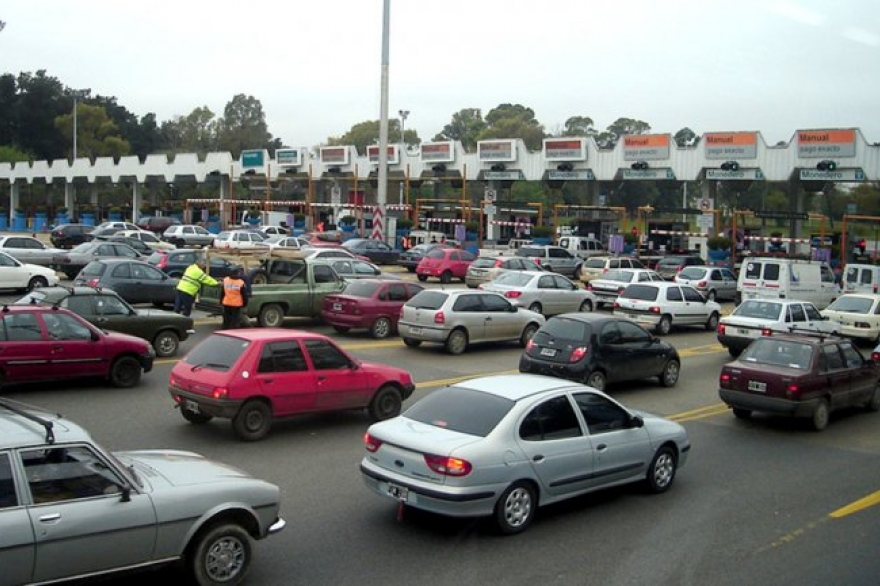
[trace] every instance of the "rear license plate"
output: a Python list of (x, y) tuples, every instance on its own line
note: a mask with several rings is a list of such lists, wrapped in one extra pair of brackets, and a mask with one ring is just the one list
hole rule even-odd
[(342, 309), (342, 304), (340, 303), (333, 303), (333, 310), (336, 311), (341, 311)]
[(539, 351), (541, 356), (546, 356), (551, 357), (555, 356), (557, 352), (556, 349), (550, 348), (543, 348)]
[(409, 333), (414, 335), (418, 335), (422, 333), (422, 329), (418, 327), (409, 327)]
[(739, 329), (738, 328), (737, 333), (741, 335), (745, 335), (747, 336), (751, 334), (750, 330), (746, 329)]
[(388, 494), (394, 498), (401, 500), (406, 500), (408, 496), (408, 488), (389, 483), (387, 489)]
[(766, 392), (766, 388), (767, 386), (765, 382), (749, 380), (748, 384), (748, 388), (750, 391), (761, 392)]
[(198, 403), (194, 401), (187, 399), (185, 402), (184, 408), (188, 411), (192, 413), (200, 413), (200, 408)]

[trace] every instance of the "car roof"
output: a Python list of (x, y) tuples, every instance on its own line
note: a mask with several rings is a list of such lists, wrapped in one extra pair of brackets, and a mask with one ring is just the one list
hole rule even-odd
[[(61, 443), (84, 441), (90, 441), (91, 437), (85, 429), (74, 423), (65, 419), (59, 414), (55, 414), (36, 407), (3, 398), (0, 402), (0, 443), (0, 449), (22, 447), (49, 443), (47, 426), (51, 424), (51, 432), (54, 442)], [(21, 414), (21, 412), (28, 413), (30, 417)]]
[(259, 341), (296, 338), (299, 339), (308, 339), (331, 340), (326, 336), (319, 333), (303, 330), (284, 328), (255, 327), (220, 331), (215, 331), (211, 336), (226, 336), (239, 338), (250, 341)]
[(541, 393), (569, 388), (587, 388), (572, 382), (558, 378), (532, 374), (503, 374), (475, 378), (455, 383), (450, 386), (471, 389), (516, 401)]
[(569, 313), (564, 313), (548, 318), (548, 321), (559, 318), (580, 321), (591, 324), (596, 324), (604, 322), (630, 321), (626, 318), (623, 318), (609, 314), (597, 313), (571, 312)]
[(49, 287), (41, 288), (37, 291), (45, 296), (43, 303), (52, 303), (60, 300), (72, 295), (90, 295), (99, 293), (118, 297), (118, 293), (112, 289), (83, 286), (66, 287), (61, 286)]

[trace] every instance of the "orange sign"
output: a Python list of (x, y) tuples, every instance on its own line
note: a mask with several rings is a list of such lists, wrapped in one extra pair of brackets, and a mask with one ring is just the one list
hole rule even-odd
[(670, 136), (667, 134), (659, 134), (657, 135), (629, 135), (624, 137), (624, 160), (660, 160), (669, 158), (670, 144)]
[(822, 130), (797, 130), (798, 157), (850, 157), (855, 156), (855, 147), (856, 131), (852, 129), (826, 129)]
[(757, 157), (757, 133), (753, 132), (731, 132), (727, 133), (706, 133), (704, 136), (704, 145), (707, 159), (724, 159), (733, 158), (737, 159)]

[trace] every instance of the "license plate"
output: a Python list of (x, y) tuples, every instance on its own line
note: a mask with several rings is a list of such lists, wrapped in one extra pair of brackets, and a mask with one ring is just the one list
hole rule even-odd
[(342, 309), (342, 304), (340, 303), (333, 303), (333, 310), (336, 311), (341, 311)]
[(387, 489), (388, 494), (394, 498), (401, 500), (406, 500), (408, 496), (408, 488), (389, 483)]
[(746, 329), (738, 329), (737, 332), (738, 334), (743, 335), (750, 335), (750, 330)]
[(557, 352), (556, 349), (550, 348), (542, 348), (540, 352), (541, 357), (542, 356), (547, 356), (551, 357), (555, 356)]
[(422, 333), (422, 328), (416, 327), (409, 327), (409, 333), (414, 335), (418, 335)]
[(194, 413), (200, 413), (200, 408), (198, 403), (194, 401), (186, 399), (184, 407), (188, 411)]
[(750, 391), (761, 392), (766, 392), (766, 386), (767, 386), (765, 382), (749, 380), (748, 384), (748, 388)]

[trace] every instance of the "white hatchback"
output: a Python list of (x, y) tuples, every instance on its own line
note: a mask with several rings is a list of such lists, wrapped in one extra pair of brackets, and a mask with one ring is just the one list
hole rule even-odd
[(649, 282), (629, 285), (618, 297), (614, 305), (614, 314), (621, 317), (626, 317), (648, 328), (654, 328), (659, 335), (667, 335), (673, 326), (692, 325), (702, 326), (711, 332), (716, 329), (721, 313), (721, 307), (717, 302), (707, 299), (693, 287), (672, 282)]
[(59, 278), (55, 270), (39, 265), (22, 263), (6, 253), (0, 251), (0, 289), (30, 290), (41, 287), (56, 286), (59, 282)]

